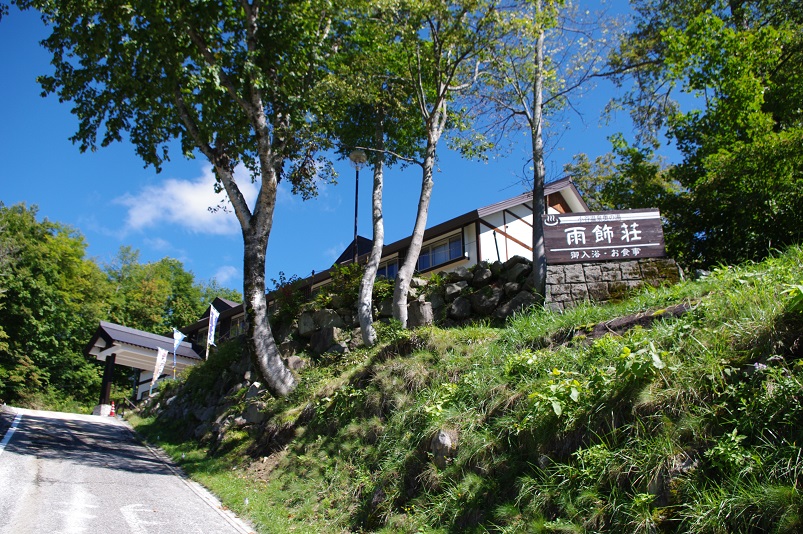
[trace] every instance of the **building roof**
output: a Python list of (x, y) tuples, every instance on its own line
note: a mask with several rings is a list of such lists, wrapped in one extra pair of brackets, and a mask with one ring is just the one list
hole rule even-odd
[[(160, 347), (172, 352), (174, 341), (172, 337), (161, 336), (109, 322), (101, 321), (99, 326), (92, 338), (84, 349), (84, 355), (95, 357), (113, 347), (135, 347), (155, 351)], [(182, 342), (176, 352), (176, 356), (193, 360), (199, 360), (203, 359), (193, 349), (191, 344), (187, 342)]]

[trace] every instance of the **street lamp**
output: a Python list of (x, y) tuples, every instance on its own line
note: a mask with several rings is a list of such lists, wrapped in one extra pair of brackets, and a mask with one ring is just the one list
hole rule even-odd
[(359, 174), (360, 168), (367, 162), (367, 155), (362, 149), (355, 149), (349, 154), (349, 158), (356, 171), (355, 186), (355, 203), (354, 226), (354, 240), (353, 245), (354, 249), (353, 256), (353, 261), (356, 265), (358, 258), (358, 203), (359, 181)]

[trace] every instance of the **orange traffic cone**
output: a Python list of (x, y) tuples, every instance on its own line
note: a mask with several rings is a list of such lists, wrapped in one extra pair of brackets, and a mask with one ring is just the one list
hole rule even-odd
[(114, 417), (116, 416), (115, 409), (115, 404), (113, 400), (111, 403), (111, 409), (109, 415), (110, 417)]

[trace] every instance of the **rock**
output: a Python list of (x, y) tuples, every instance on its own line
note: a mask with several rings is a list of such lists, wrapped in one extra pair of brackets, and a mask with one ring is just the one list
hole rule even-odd
[(489, 267), (492, 273), (495, 278), (499, 278), (504, 269), (503, 264), (499, 261), (497, 260), (492, 263)]
[(582, 264), (571, 264), (564, 266), (565, 278), (565, 283), (584, 283), (585, 279), (584, 272)]
[(548, 266), (547, 275), (546, 281), (547, 285), (562, 285), (566, 283), (565, 272), (561, 266)]
[(467, 282), (473, 279), (473, 275), (465, 266), (459, 266), (455, 270), (448, 273), (447, 278), (446, 278), (448, 282), (456, 282), (463, 281)]
[(438, 293), (430, 294), (429, 301), (431, 304), (433, 312), (437, 312), (437, 311), (445, 306), (446, 302), (443, 296)]
[(473, 287), (483, 287), (488, 285), (491, 283), (493, 276), (492, 272), (489, 268), (485, 267), (477, 266), (474, 272), (474, 275), (471, 283)]
[(634, 280), (641, 279), (641, 274), (638, 262), (636, 261), (628, 261), (626, 262), (620, 262), (619, 264), (622, 274), (622, 280)]
[(319, 330), (319, 331), (312, 335), (310, 342), (310, 349), (316, 354), (322, 354), (328, 351), (330, 347), (331, 347), (340, 340), (342, 336), (340, 328), (330, 326)]
[(432, 455), (433, 462), (438, 468), (442, 469), (446, 467), (447, 463), (457, 456), (457, 432), (450, 430), (439, 430), (431, 440), (429, 450)]
[(513, 282), (509, 282), (504, 284), (503, 288), (505, 296), (509, 297), (516, 294), (520, 291), (521, 287), (522, 286), (518, 283)]
[(248, 389), (245, 396), (246, 400), (256, 397), (260, 396), (265, 390), (260, 382), (254, 382)]
[(431, 302), (414, 301), (408, 305), (408, 327), (412, 328), (415, 327), (431, 325), (433, 323), (434, 317)]
[(347, 326), (340, 316), (335, 310), (327, 309), (317, 310), (313, 315), (315, 324), (320, 329), (334, 327), (339, 329)]
[(500, 306), (494, 311), (493, 316), (495, 319), (504, 320), (516, 313), (535, 305), (537, 301), (535, 296), (528, 291), (521, 291), (514, 296), (510, 301)]
[(450, 302), (459, 296), (464, 289), (468, 286), (468, 282), (464, 281), (459, 281), (461, 282), (452, 283), (445, 285), (445, 298), (446, 302)]
[(313, 312), (309, 311), (304, 311), (300, 316), (298, 320), (298, 331), (301, 336), (306, 337), (310, 337), (316, 330)]
[(517, 282), (523, 279), (528, 275), (529, 275), (532, 269), (529, 265), (522, 263), (516, 263), (511, 268), (504, 272), (504, 278), (510, 282)]
[(307, 361), (295, 355), (291, 355), (285, 359), (285, 365), (291, 370), (295, 371), (300, 370), (304, 368), (308, 365)]
[(602, 273), (600, 265), (595, 265), (584, 265), (584, 273), (586, 281), (590, 283), (594, 282), (598, 282), (602, 281)]
[(504, 293), (503, 288), (487, 286), (469, 296), (472, 310), (478, 314), (484, 316), (492, 313), (499, 303)]
[(427, 286), (428, 282), (426, 279), (419, 277), (412, 277), (410, 283), (410, 287), (413, 288), (423, 288)]
[(214, 406), (208, 406), (206, 407), (199, 407), (194, 410), (194, 414), (197, 419), (203, 422), (208, 422), (213, 419), (215, 414), (215, 410)]
[(212, 425), (207, 422), (200, 424), (194, 431), (194, 436), (196, 439), (200, 439), (204, 437), (208, 433), (212, 430)]
[(342, 342), (338, 342), (330, 346), (325, 352), (327, 354), (344, 354), (349, 352), (347, 344)]
[(245, 421), (246, 424), (258, 424), (264, 421), (267, 417), (264, 412), (265, 404), (260, 402), (256, 402), (252, 403), (249, 403), (242, 415), (242, 417)]
[(243, 375), (243, 379), (247, 382), (251, 382), (254, 377), (252, 371), (248, 370), (250, 371), (246, 371)]
[(282, 356), (286, 358), (292, 357), (297, 353), (302, 351), (303, 348), (301, 344), (293, 340), (289, 340), (284, 342), (279, 345), (279, 351)]
[(521, 264), (531, 266), (532, 262), (528, 259), (522, 256), (516, 255), (507, 260), (503, 265), (503, 270), (509, 270), (515, 265)]
[(471, 302), (467, 297), (460, 296), (455, 299), (448, 308), (447, 313), (448, 317), (458, 320), (463, 320), (469, 318), (471, 315)]

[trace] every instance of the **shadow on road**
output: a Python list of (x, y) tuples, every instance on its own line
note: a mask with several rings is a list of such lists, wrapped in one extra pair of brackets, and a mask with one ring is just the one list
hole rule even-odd
[(56, 459), (93, 467), (113, 469), (141, 473), (172, 475), (170, 469), (146, 447), (141, 444), (127, 427), (100, 418), (96, 421), (75, 419), (71, 420), (35, 415), (24, 414), (20, 426), (7, 446), (5, 451), (23, 455), (33, 455), (41, 459)]

